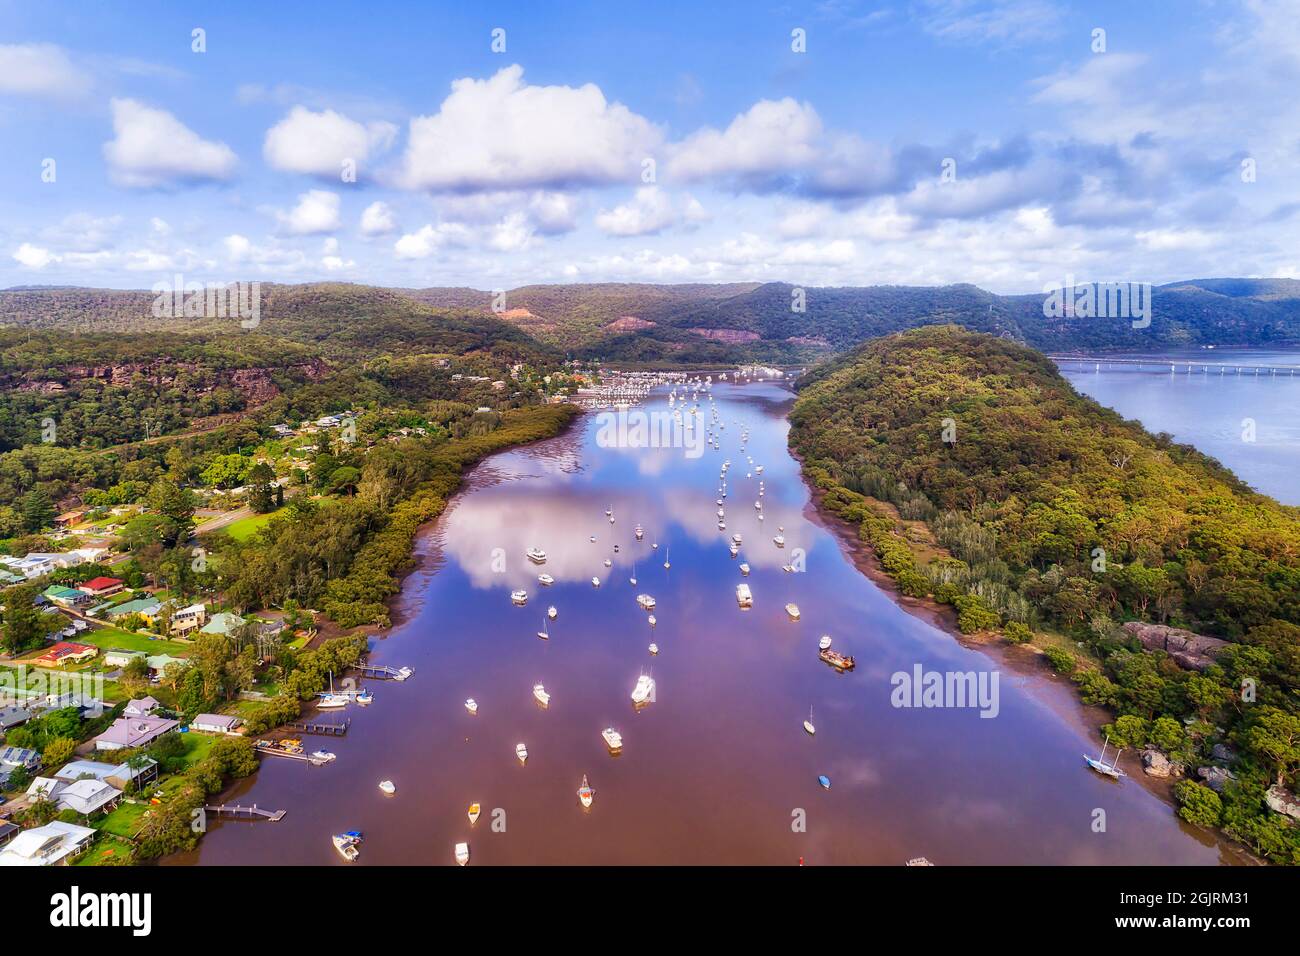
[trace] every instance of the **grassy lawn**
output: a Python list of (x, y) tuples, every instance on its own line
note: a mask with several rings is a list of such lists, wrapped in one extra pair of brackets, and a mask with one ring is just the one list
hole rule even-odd
[(131, 846), (126, 842), (101, 833), (91, 850), (76, 862), (76, 866), (94, 866), (105, 865), (129, 858), (131, 853)]
[(237, 520), (221, 530), (236, 541), (243, 541), (251, 537), (279, 512), (271, 512), (264, 514), (256, 514)]
[(184, 643), (127, 631), (113, 627), (103, 627), (82, 632), (76, 639), (81, 642), (94, 645), (106, 650), (116, 649), (144, 651), (150, 656), (165, 654), (178, 657), (187, 655), (190, 645)]
[(147, 803), (131, 803), (123, 802), (110, 813), (95, 823), (94, 827), (102, 832), (128, 838), (133, 837), (140, 827), (141, 819), (151, 806)]
[(183, 759), (186, 768), (192, 767), (207, 756), (211, 749), (216, 737), (205, 734), (191, 732), (181, 735), (186, 742), (186, 752)]

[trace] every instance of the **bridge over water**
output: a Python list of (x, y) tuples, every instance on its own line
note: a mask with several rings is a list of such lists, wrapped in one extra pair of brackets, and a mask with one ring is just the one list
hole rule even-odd
[(1137, 371), (1167, 371), (1172, 374), (1179, 372), (1186, 373), (1252, 375), (1256, 377), (1262, 374), (1274, 376), (1280, 375), (1293, 376), (1300, 370), (1300, 365), (1275, 363), (1219, 361), (1208, 361), (1190, 358), (1154, 358), (1126, 356), (1047, 354), (1059, 367), (1083, 370), (1091, 369), (1098, 372), (1105, 368), (1131, 368)]

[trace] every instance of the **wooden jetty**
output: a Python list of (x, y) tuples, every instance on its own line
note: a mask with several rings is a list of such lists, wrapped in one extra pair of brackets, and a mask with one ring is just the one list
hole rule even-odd
[(277, 822), (283, 818), (288, 811), (282, 809), (273, 811), (266, 810), (256, 806), (230, 805), (205, 805), (203, 809), (208, 813), (213, 813), (219, 816), (227, 816), (239, 819), (257, 820), (262, 819), (272, 822)]
[(294, 721), (283, 725), (290, 729), (307, 734), (331, 736), (345, 736), (350, 726), (350, 718), (340, 723), (305, 721)]
[(1212, 370), (1221, 376), (1229, 372), (1237, 375), (1252, 374), (1257, 377), (1263, 372), (1274, 378), (1280, 373), (1288, 377), (1293, 376), (1300, 365), (1277, 363), (1266, 363), (1205, 360), (1187, 357), (1169, 358), (1151, 358), (1122, 356), (1050, 354), (1046, 356), (1058, 365), (1092, 366), (1094, 371), (1100, 372), (1104, 367), (1133, 367), (1139, 370), (1168, 370), (1171, 374), (1181, 370), (1188, 374), (1195, 371), (1208, 375)]

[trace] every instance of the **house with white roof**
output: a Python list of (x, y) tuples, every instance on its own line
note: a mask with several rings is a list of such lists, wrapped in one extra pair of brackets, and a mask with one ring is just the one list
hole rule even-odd
[(98, 832), (91, 828), (55, 820), (43, 826), (23, 831), (11, 840), (0, 852), (0, 866), (46, 866), (61, 863), (71, 856), (89, 847)]
[(105, 731), (94, 738), (96, 750), (108, 750), (143, 747), (178, 728), (178, 721), (154, 716), (120, 717)]
[(122, 796), (122, 791), (103, 781), (92, 777), (70, 781), (47, 777), (36, 777), (26, 792), (28, 798), (33, 800), (42, 796), (54, 802), (60, 811), (71, 810), (84, 816), (111, 810)]

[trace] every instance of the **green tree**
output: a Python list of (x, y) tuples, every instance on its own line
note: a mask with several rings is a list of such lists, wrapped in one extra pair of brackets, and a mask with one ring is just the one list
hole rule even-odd
[(51, 525), (55, 516), (53, 504), (47, 492), (41, 488), (34, 488), (25, 494), (21, 501), (22, 522), (24, 530), (30, 533), (36, 533)]
[(249, 505), (254, 512), (265, 513), (273, 509), (275, 501), (272, 488), (272, 482), (275, 477), (274, 472), (266, 462), (259, 462), (249, 471), (247, 479)]

